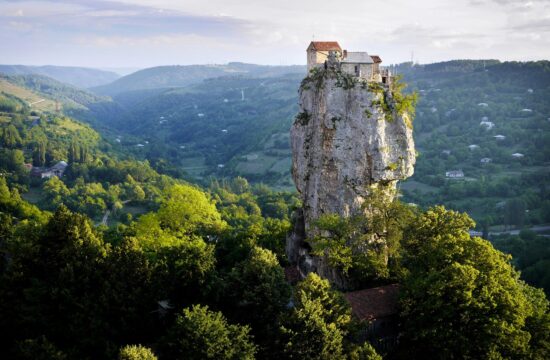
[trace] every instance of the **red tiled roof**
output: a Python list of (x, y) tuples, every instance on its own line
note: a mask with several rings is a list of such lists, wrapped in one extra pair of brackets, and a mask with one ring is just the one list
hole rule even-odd
[(370, 55), (374, 62), (375, 63), (381, 63), (382, 61), (382, 59), (377, 55)]
[(321, 42), (319, 41), (312, 41), (309, 46), (318, 51), (339, 51), (341, 52), (342, 50), (338, 42), (334, 41)]
[(393, 284), (385, 286), (345, 293), (344, 296), (351, 306), (353, 315), (359, 320), (362, 321), (366, 320), (369, 321), (396, 314), (398, 307), (399, 284)]
[(289, 283), (294, 284), (302, 280), (302, 277), (299, 270), (296, 266), (288, 266), (284, 268), (285, 276), (286, 279)]

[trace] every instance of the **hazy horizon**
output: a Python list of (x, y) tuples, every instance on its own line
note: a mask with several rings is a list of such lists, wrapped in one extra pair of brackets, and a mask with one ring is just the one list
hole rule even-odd
[(524, 61), (550, 59), (550, 0), (428, 0), (420, 2), (389, 0), (382, 3), (372, 3), (343, 0), (337, 4), (331, 1), (290, 1), (212, 0), (207, 3), (197, 0), (178, 1), (168, 0), (95, 0), (0, 0), (0, 63), (7, 64), (76, 66), (98, 68), (144, 68), (163, 65), (224, 64), (232, 61), (271, 65), (305, 64), (305, 49), (311, 40), (338, 40), (343, 48), (380, 55), (386, 64), (409, 62), (412, 56), (415, 62), (428, 63), (457, 59), (492, 59)]

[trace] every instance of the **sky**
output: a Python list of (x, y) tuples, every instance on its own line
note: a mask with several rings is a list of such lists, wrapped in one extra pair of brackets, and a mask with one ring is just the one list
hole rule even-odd
[(306, 64), (305, 49), (311, 40), (338, 41), (344, 49), (381, 55), (385, 65), (407, 61), (426, 63), (456, 59), (491, 59), (524, 61), (550, 59), (550, 0), (298, 0), (0, 0), (0, 64), (83, 66), (101, 68), (142, 68), (161, 65), (222, 64), (233, 61), (277, 65)]

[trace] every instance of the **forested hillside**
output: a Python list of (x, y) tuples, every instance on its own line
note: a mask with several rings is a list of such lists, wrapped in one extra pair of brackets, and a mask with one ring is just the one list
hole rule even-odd
[[(369, 336), (369, 324), (359, 323), (344, 295), (314, 273), (296, 284), (285, 276), (284, 240), (293, 223), (292, 213), (300, 204), (293, 193), (275, 192), (265, 185), (251, 185), (243, 178), (212, 180), (202, 188), (177, 178), (160, 174), (147, 163), (109, 144), (89, 126), (59, 114), (33, 110), (17, 96), (1, 94), (0, 103), (0, 322), (8, 330), (0, 339), (4, 357), (11, 359), (281, 359), (293, 358), (334, 359), (428, 359), (451, 353), (458, 358), (511, 358), (546, 359), (549, 355), (550, 314), (544, 293), (523, 283), (507, 258), (483, 239), (468, 235), (474, 222), (466, 215), (436, 207), (424, 211), (400, 203), (382, 204), (376, 218), (334, 219), (326, 223), (328, 235), (339, 241), (363, 241), (369, 228), (384, 226), (391, 249), (387, 263), (378, 261), (369, 251), (345, 264), (348, 271), (375, 285), (402, 284), (398, 311), (400, 342), (391, 344)], [(59, 161), (69, 162), (66, 171), (58, 176), (34, 176)]]
[[(528, 63), (508, 63), (457, 61), (423, 66), (400, 66), (395, 71), (402, 73), (420, 95), (415, 126), (417, 148), (420, 154), (413, 177), (401, 187), (409, 201), (425, 205), (440, 203), (471, 214), (487, 232), (491, 225), (520, 226), (550, 222), (550, 205), (547, 184), (550, 177), (550, 104), (547, 100), (550, 95), (550, 62)], [(461, 170), (465, 178), (452, 179), (446, 178), (446, 171)]]
[(235, 62), (224, 65), (199, 65), (177, 66), (163, 66), (145, 69), (141, 70), (119, 79), (107, 85), (96, 87), (93, 90), (101, 94), (106, 94), (111, 96), (126, 92), (142, 90), (158, 89), (180, 87), (198, 83), (206, 79), (224, 76), (232, 75), (252, 77), (270, 77), (282, 75), (290, 73), (299, 73), (303, 74), (305, 71), (305, 66), (268, 66), (240, 63)]
[(236, 77), (226, 77), (211, 79), (190, 87), (162, 91), (141, 101), (125, 98), (121, 95), (113, 98), (127, 108), (127, 116), (110, 123), (122, 136), (121, 147), (133, 147), (137, 153), (152, 161), (163, 159), (198, 179), (208, 175), (223, 176), (240, 174), (252, 181), (267, 181), (280, 187), (290, 187), (290, 151), (288, 145), (288, 129), (297, 110), (295, 87), (302, 75), (288, 75), (263, 79)]
[(13, 65), (0, 65), (0, 73), (7, 75), (40, 75), (49, 77), (61, 82), (63, 82), (81, 88), (88, 88), (102, 85), (110, 83), (121, 77), (113, 72), (89, 68), (61, 66), (35, 66)]
[[(478, 223), (478, 230), (497, 232), (511, 226), (544, 224), (550, 221), (550, 205), (546, 186), (549, 176), (549, 155), (550, 105), (547, 101), (550, 84), (549, 62), (517, 63), (501, 63), (497, 61), (470, 61), (466, 60), (420, 66), (407, 64), (394, 67), (394, 72), (403, 75), (411, 90), (420, 93), (415, 123), (415, 141), (419, 154), (414, 176), (399, 186), (407, 201), (423, 206), (441, 203), (451, 208), (468, 212)], [(227, 76), (206, 80), (198, 84), (170, 89), (149, 89), (136, 78), (123, 78), (119, 81), (135, 81), (137, 90), (117, 94), (113, 99), (123, 109), (115, 118), (106, 114), (104, 122), (99, 116), (95, 121), (116, 129), (111, 138), (139, 156), (159, 162), (165, 161), (198, 180), (210, 176), (243, 176), (254, 182), (262, 181), (277, 188), (293, 189), (289, 174), (290, 156), (287, 133), (295, 112), (296, 93), (302, 74), (256, 78), (251, 70), (248, 76)], [(162, 71), (164, 77), (180, 73), (181, 69), (167, 68), (150, 70)], [(447, 178), (446, 174), (453, 171), (464, 174), (457, 178)]]

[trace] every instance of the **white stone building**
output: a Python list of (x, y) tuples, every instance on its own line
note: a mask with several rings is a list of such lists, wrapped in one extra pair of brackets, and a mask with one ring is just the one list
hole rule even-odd
[(464, 178), (464, 174), (462, 170), (453, 170), (445, 172), (445, 176), (448, 178)]
[(340, 70), (348, 74), (370, 81), (389, 83), (391, 79), (391, 74), (389, 70), (379, 68), (383, 60), (377, 55), (370, 55), (366, 52), (354, 52), (343, 50), (336, 41), (312, 41), (306, 50), (307, 54), (307, 66), (308, 72), (315, 67), (326, 67), (328, 62), (336, 61)]

